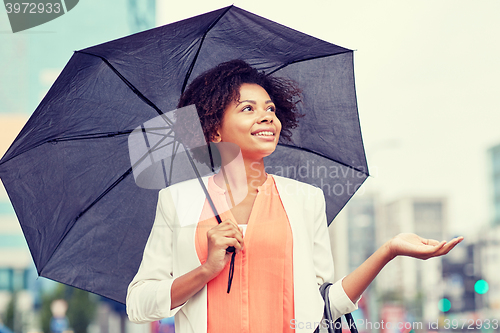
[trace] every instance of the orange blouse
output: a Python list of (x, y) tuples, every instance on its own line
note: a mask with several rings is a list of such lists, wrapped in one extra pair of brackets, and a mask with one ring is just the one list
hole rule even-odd
[[(259, 187), (244, 236), (244, 250), (235, 256), (234, 273), (230, 294), (227, 293), (229, 263), (219, 275), (207, 284), (207, 333), (239, 332), (246, 333), (281, 332), (292, 332), (291, 321), (294, 317), (292, 234), (288, 219), (275, 185), (273, 177), (269, 175), (263, 185)], [(206, 201), (196, 230), (195, 243), (197, 254), (202, 264), (207, 260), (207, 231), (218, 224), (207, 201)], [(227, 219), (235, 220), (226, 202), (225, 191), (216, 185), (211, 176), (208, 183), (208, 191), (223, 221)]]

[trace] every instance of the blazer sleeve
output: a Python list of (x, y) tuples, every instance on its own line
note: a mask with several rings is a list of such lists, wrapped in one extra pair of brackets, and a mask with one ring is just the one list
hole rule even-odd
[[(326, 207), (324, 195), (322, 189), (317, 189), (320, 193), (318, 196), (315, 213), (314, 248), (314, 263), (316, 271), (317, 281), (319, 286), (325, 282), (333, 282), (333, 260), (326, 217)], [(331, 312), (334, 319), (338, 318), (344, 314), (349, 313), (357, 309), (359, 298), (354, 304), (346, 294), (342, 286), (342, 278), (329, 288), (329, 296)]]
[(173, 230), (175, 215), (175, 211), (169, 190), (169, 188), (159, 191), (159, 196), (154, 224), (146, 245), (144, 250), (142, 262), (136, 275), (129, 285), (127, 292), (126, 304), (126, 308), (129, 319), (133, 322), (138, 323), (142, 323), (154, 321), (173, 316), (182, 306), (176, 308), (171, 310), (171, 287), (174, 279), (173, 274), (173, 261), (172, 252)]

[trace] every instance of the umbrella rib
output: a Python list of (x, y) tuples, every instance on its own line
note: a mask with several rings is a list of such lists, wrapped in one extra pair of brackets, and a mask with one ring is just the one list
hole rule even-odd
[[(151, 151), (151, 147), (148, 139), (146, 130), (143, 124), (141, 124), (141, 129), (146, 146), (148, 149), (148, 151)], [(150, 157), (151, 162), (153, 165), (154, 161), (153, 156), (151, 154), (148, 154)]]
[[(71, 141), (90, 139), (106, 138), (124, 135), (128, 135), (136, 130), (127, 130), (127, 131), (112, 133), (104, 133), (94, 134), (75, 136), (63, 137), (50, 140), (44, 143), (53, 143)], [(145, 128), (142, 132), (164, 137), (169, 137), (172, 132), (171, 130), (168, 134), (157, 133), (150, 130), (163, 130), (166, 128)], [(171, 141), (164, 146), (159, 147), (160, 149), (173, 143)]]
[[(135, 130), (126, 130), (124, 131), (113, 132), (103, 133), (99, 133), (87, 134), (72, 136), (61, 137), (49, 140), (45, 143), (50, 143), (68, 141), (80, 140), (89, 139), (93, 139), (106, 138), (118, 136), (127, 135), (133, 132)], [(169, 127), (148, 127), (150, 128), (145, 128), (145, 132), (157, 135), (166, 135), (161, 133), (153, 132), (156, 130), (163, 130), (171, 128)], [(165, 136), (167, 136), (173, 131), (171, 131)]]
[(25, 153), (46, 143), (55, 143), (59, 142), (79, 140), (90, 139), (95, 139), (112, 137), (126, 135), (130, 134), (134, 130), (129, 130), (125, 131), (114, 132), (104, 133), (97, 133), (85, 135), (71, 136), (56, 138), (48, 140), (49, 141), (42, 142), (34, 146), (28, 148), (19, 152), (15, 155), (5, 160), (1, 159), (0, 164), (1, 165), (7, 162), (13, 158), (20, 155)]
[[(75, 53), (81, 53), (100, 58), (121, 80), (143, 101), (154, 109), (158, 114), (163, 116), (164, 114), (153, 102), (146, 97), (129, 81), (105, 58), (102, 56), (83, 51), (75, 51)], [(171, 124), (170, 119), (169, 121), (166, 117), (168, 123)]]
[[(167, 178), (169, 186), (171, 184), (173, 168), (173, 163), (179, 147), (180, 145), (180, 143), (176, 144), (178, 145), (174, 144), (176, 143), (174, 140), (172, 147), (172, 157), (170, 160), (170, 166), (169, 177)], [(163, 166), (164, 168), (164, 165)]]
[(189, 153), (186, 154), (191, 165), (196, 174), (198, 180), (206, 196), (208, 202), (218, 222), (218, 224), (222, 223), (222, 221), (218, 212), (211, 198), (205, 185), (199, 172), (194, 163), (193, 159)]
[(209, 26), (203, 35), (200, 41), (200, 44), (192, 62), (191, 63), (184, 80), (181, 91), (181, 94), (183, 94), (187, 85), (187, 83), (189, 79), (200, 52), (203, 45), (203, 43), (208, 33), (219, 21), (233, 6), (234, 5), (231, 5)]
[(280, 143), (277, 144), (280, 146), (282, 146), (287, 148), (294, 149), (307, 152), (321, 157), (337, 163), (361, 173), (366, 174), (364, 175), (369, 176), (369, 173), (349, 165), (343, 162), (335, 160), (327, 156), (314, 151), (307, 148), (299, 147), (294, 146)]
[(170, 145), (174, 145), (176, 143), (172, 142), (168, 142), (165, 144), (160, 146), (156, 145), (152, 148), (150, 152), (153, 152), (161, 150)]
[(49, 140), (45, 143), (50, 143), (66, 141), (82, 140), (89, 139), (95, 139), (113, 137), (118, 136), (127, 135), (133, 132), (133, 130), (128, 130), (124, 131), (104, 133), (97, 133), (72, 136), (61, 137)]
[(288, 66), (293, 64), (302, 62), (307, 61), (333, 56), (342, 54), (350, 52), (354, 52), (351, 50), (347, 50), (345, 51), (333, 54), (324, 55), (297, 60), (290, 62), (286, 63), (274, 70), (267, 74), (265, 75), (271, 75), (280, 70)]

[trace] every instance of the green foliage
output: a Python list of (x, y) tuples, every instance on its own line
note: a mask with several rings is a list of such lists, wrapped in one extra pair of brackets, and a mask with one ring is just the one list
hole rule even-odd
[(10, 301), (8, 305), (3, 319), (4, 325), (12, 329), (14, 328), (15, 312), (17, 298), (17, 294), (13, 293)]
[(380, 294), (379, 297), (379, 302), (383, 304), (385, 303), (398, 304), (403, 304), (404, 300), (402, 293), (399, 291), (387, 291), (385, 292)]
[(92, 321), (94, 317), (96, 308), (96, 303), (93, 299), (92, 295), (85, 291), (78, 289), (72, 289), (72, 295), (68, 301), (68, 311), (67, 315), (71, 327), (75, 333), (87, 333), (87, 328)]

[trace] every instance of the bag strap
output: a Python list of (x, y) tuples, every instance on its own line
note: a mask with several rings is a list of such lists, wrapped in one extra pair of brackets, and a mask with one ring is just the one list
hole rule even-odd
[[(342, 324), (341, 317), (337, 318), (334, 322), (332, 319), (330, 304), (329, 297), (329, 288), (333, 284), (329, 282), (325, 282), (324, 284), (320, 286), (320, 292), (324, 300), (324, 318), (327, 322), (328, 333), (342, 333)], [(348, 324), (349, 330), (350, 328), (351, 333), (358, 333), (358, 331), (351, 313), (348, 313), (344, 315)], [(319, 325), (314, 332), (315, 333), (319, 333)]]
[[(351, 333), (358, 333), (358, 331), (351, 313), (348, 313), (343, 316), (347, 319), (346, 320)], [(341, 332), (343, 330), (340, 328), (339, 332)], [(338, 326), (341, 327), (341, 325)]]

